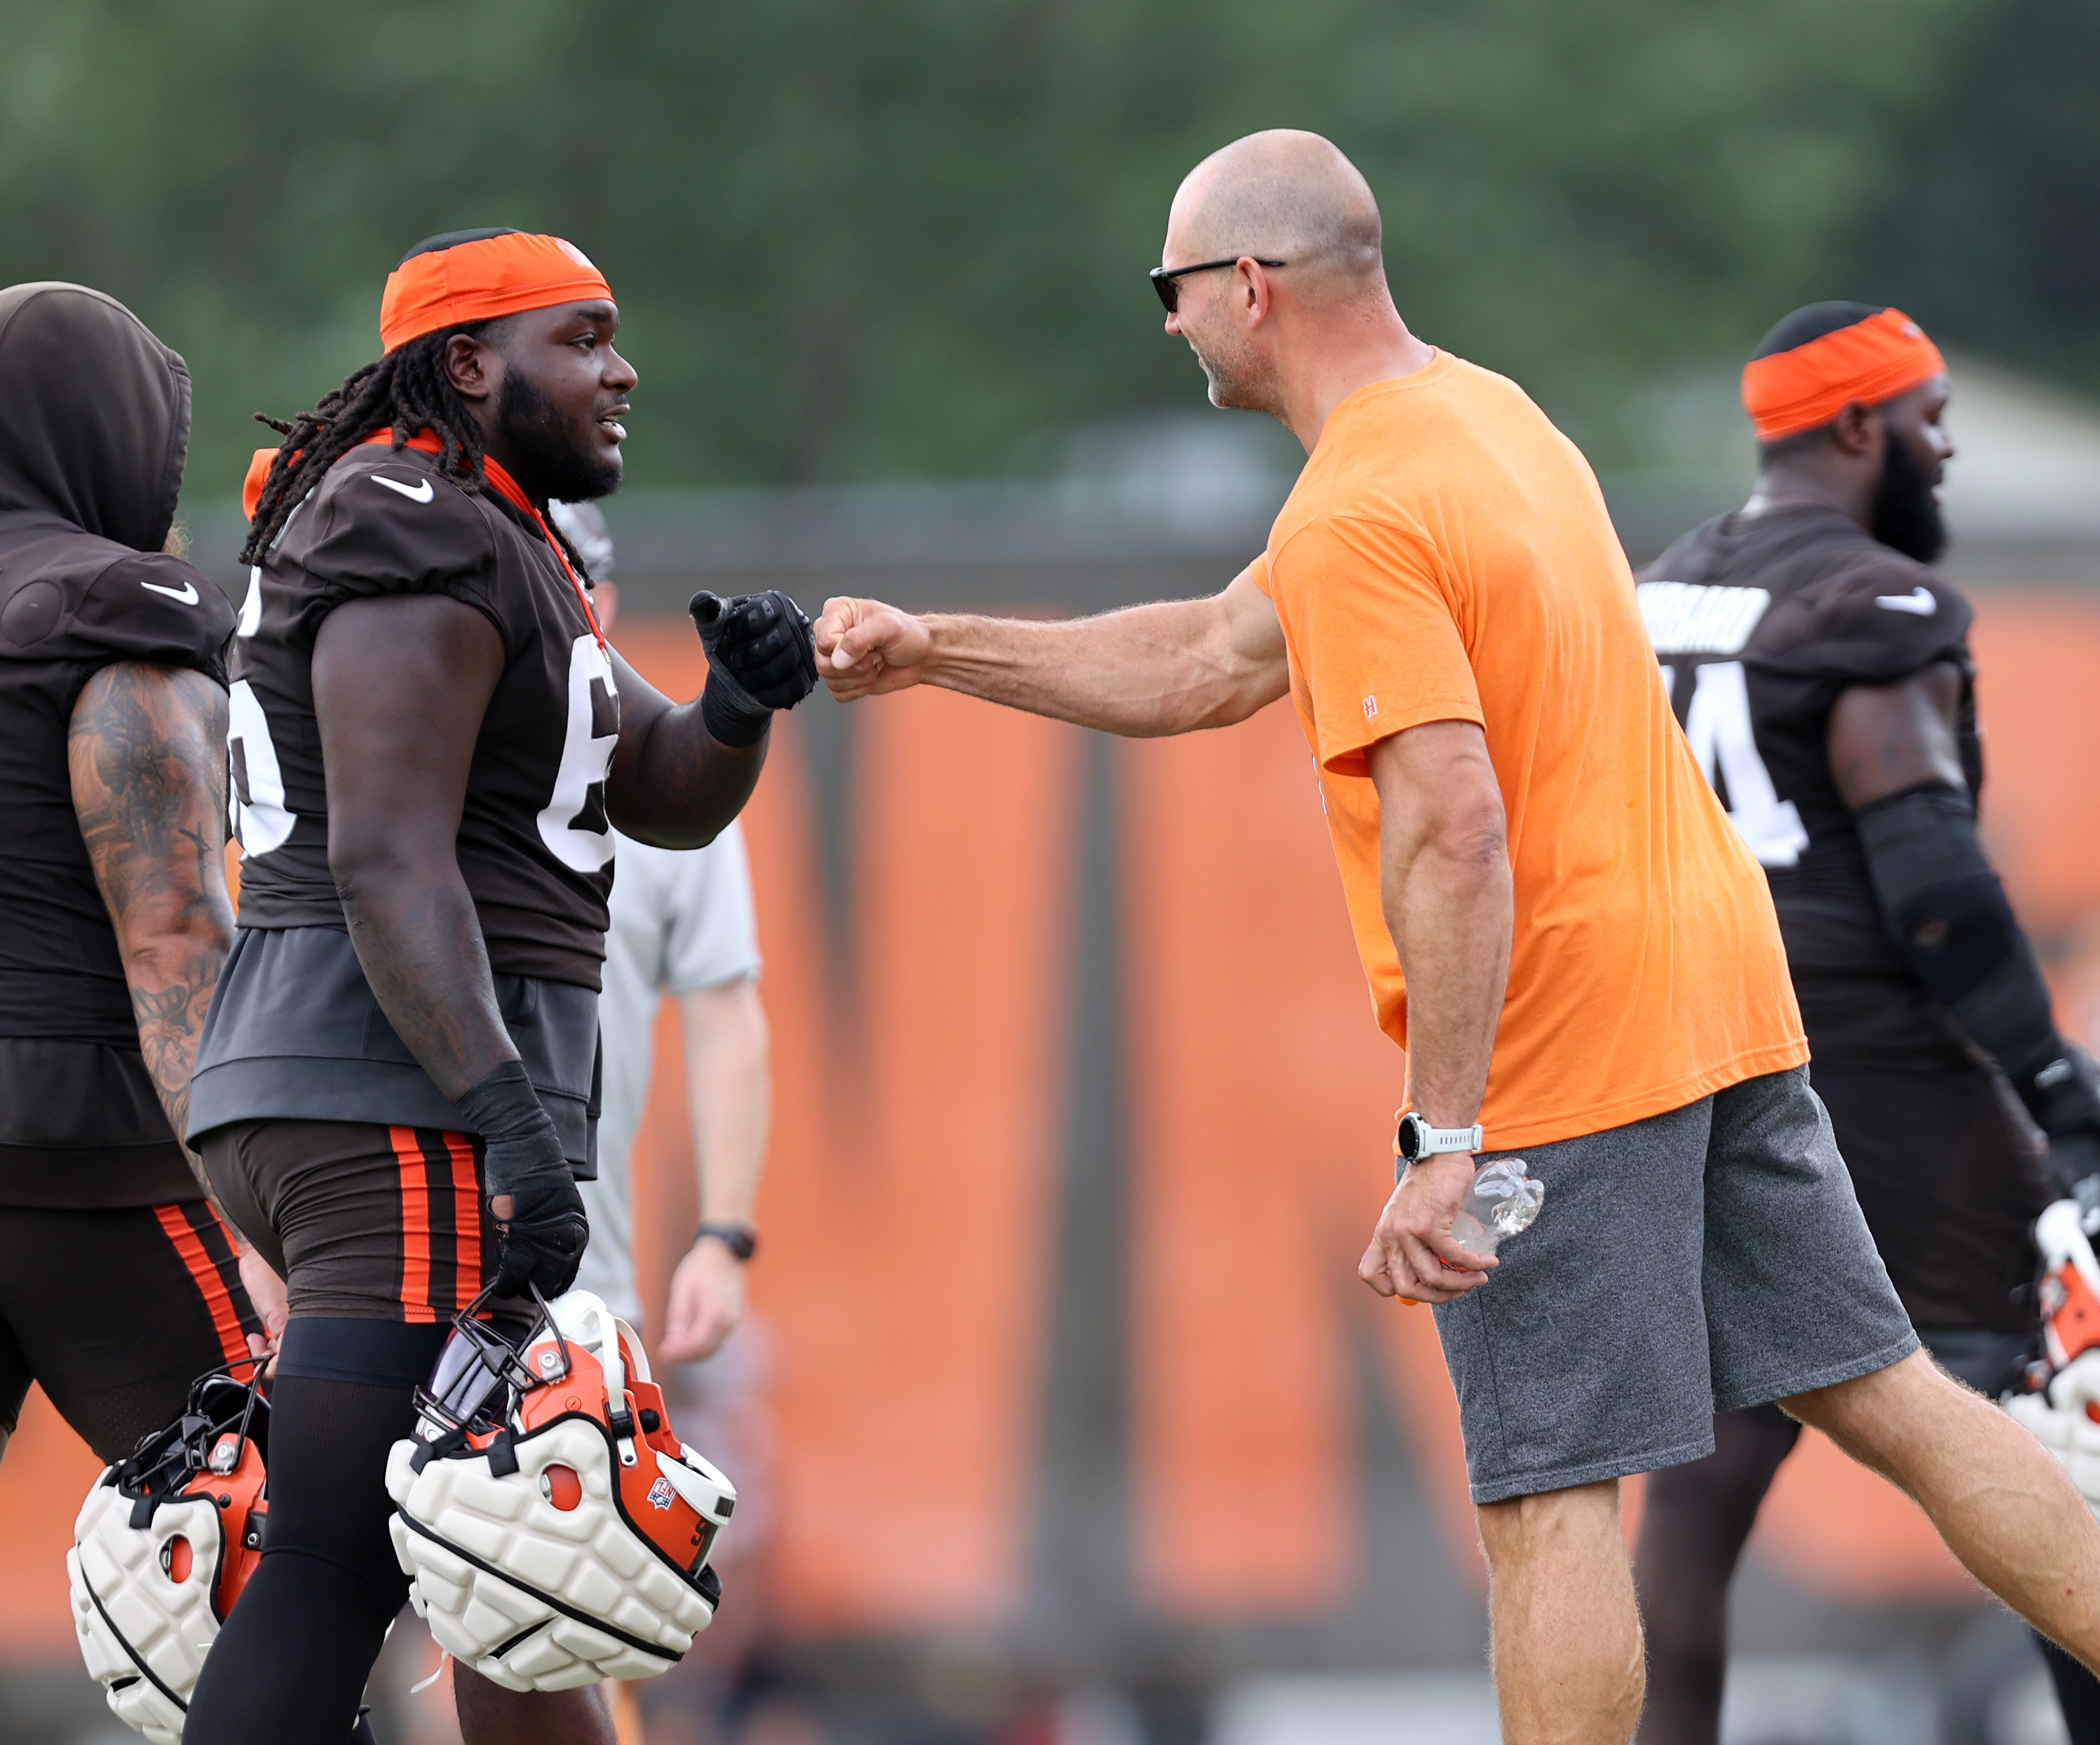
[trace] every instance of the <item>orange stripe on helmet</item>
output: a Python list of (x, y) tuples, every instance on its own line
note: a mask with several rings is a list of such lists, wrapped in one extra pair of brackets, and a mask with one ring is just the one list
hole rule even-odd
[(384, 349), (389, 352), (412, 339), (449, 326), (578, 300), (612, 298), (608, 282), (579, 249), (553, 236), (514, 232), (479, 239), (412, 256), (389, 275), (382, 298), (380, 328)]
[(192, 1226), (183, 1205), (165, 1204), (153, 1208), (158, 1222), (191, 1275), (209, 1311), (226, 1361), (231, 1363), (247, 1358), (249, 1354), (240, 1315), (218, 1266), (213, 1261), (198, 1231)]
[(1946, 368), (1943, 356), (1917, 323), (1894, 307), (1789, 350), (1750, 361), (1742, 371), (1742, 398), (1759, 440), (1767, 442), (1827, 425), (1851, 402), (1875, 405), (1908, 391)]
[(439, 1317), (430, 1294), (432, 1258), (427, 1164), (420, 1138), (413, 1129), (394, 1124), (389, 1128), (390, 1140), (399, 1167), (401, 1202), (402, 1279), (400, 1290), (405, 1323), (435, 1323)]

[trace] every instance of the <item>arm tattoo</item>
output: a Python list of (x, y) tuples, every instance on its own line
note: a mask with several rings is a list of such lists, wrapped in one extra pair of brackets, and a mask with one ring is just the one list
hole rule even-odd
[[(232, 917), (224, 882), (227, 695), (215, 682), (196, 672), (125, 661), (104, 669), (90, 679), (74, 708), (68, 733), (68, 762), (76, 811), (95, 872), (117, 933), (148, 1071), (179, 1142), (186, 1128), (196, 1045), (232, 937)], [(200, 1160), (184, 1146), (192, 1169), (203, 1180)]]

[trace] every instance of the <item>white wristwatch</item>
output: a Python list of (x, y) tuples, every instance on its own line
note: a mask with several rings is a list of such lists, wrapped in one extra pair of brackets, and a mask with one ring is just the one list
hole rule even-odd
[(1432, 1155), (1454, 1153), (1476, 1153), (1481, 1150), (1484, 1135), (1480, 1124), (1461, 1129), (1441, 1129), (1435, 1127), (1411, 1111), (1399, 1117), (1394, 1143), (1395, 1155), (1407, 1163)]

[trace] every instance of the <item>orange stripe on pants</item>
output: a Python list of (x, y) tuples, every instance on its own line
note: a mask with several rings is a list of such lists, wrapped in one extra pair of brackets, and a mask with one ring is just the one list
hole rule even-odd
[(249, 1354), (240, 1315), (224, 1281), (181, 1205), (162, 1205), (153, 1208), (157, 1219), (190, 1273), (210, 1312), (226, 1360), (230, 1363), (246, 1359)]
[(421, 1142), (413, 1129), (396, 1125), (389, 1129), (391, 1143), (400, 1167), (402, 1266), (401, 1295), (405, 1323), (434, 1323), (439, 1317), (430, 1295), (432, 1257), (426, 1164)]
[(448, 1131), (443, 1136), (451, 1161), (454, 1198), (457, 1265), (458, 1275), (455, 1288), (461, 1309), (479, 1293), (484, 1282), (486, 1257), (483, 1252), (480, 1191), (477, 1177), (471, 1136), (463, 1133)]

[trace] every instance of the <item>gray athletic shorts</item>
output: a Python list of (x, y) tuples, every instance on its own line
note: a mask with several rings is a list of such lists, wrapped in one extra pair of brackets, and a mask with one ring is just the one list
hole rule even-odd
[(1529, 1148), (1521, 1154), (1546, 1194), (1535, 1225), (1502, 1244), (1490, 1282), (1434, 1313), (1459, 1403), (1472, 1500), (1485, 1504), (1668, 1467), (1713, 1452), (1713, 1413), (1771, 1402), (1871, 1373), (1904, 1357), (1919, 1345), (1868, 1232), (1826, 1115), (1802, 1068), (1745, 1081), (1688, 1107), (1604, 1133)]

